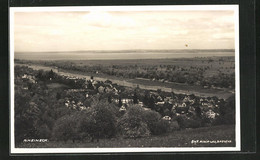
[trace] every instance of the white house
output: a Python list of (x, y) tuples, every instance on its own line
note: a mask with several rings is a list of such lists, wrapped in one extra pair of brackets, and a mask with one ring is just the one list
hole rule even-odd
[(167, 116), (165, 116), (161, 119), (169, 121), (171, 120), (171, 117)]

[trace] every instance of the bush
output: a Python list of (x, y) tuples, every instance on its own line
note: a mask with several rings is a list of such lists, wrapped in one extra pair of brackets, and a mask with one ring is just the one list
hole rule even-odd
[(233, 112), (229, 112), (231, 113), (226, 113), (225, 115), (221, 115), (217, 117), (212, 121), (212, 125), (217, 125), (230, 124), (234, 124), (235, 122), (235, 113)]
[(189, 119), (185, 121), (185, 127), (188, 128), (198, 128), (202, 126), (201, 121), (200, 119), (196, 118), (192, 119)]
[(143, 108), (137, 105), (132, 105), (134, 106), (129, 106), (127, 111), (126, 112), (119, 120), (118, 125), (120, 129), (122, 135), (126, 138), (135, 138), (149, 136), (150, 134), (149, 128), (143, 118), (144, 116), (144, 112), (145, 112)]
[(96, 122), (93, 116), (92, 115), (88, 115), (86, 113), (79, 123), (79, 133), (83, 134), (82, 135), (82, 137), (87, 138), (92, 138), (93, 141), (95, 136), (97, 139), (98, 135), (100, 138), (99, 133), (98, 126), (95, 125)]
[(51, 138), (51, 131), (49, 127), (47, 126), (49, 125), (44, 124), (42, 125), (41, 126), (37, 128), (37, 134), (39, 137), (37, 138)]
[(143, 116), (144, 121), (146, 122), (149, 129), (151, 133), (151, 134), (156, 135), (158, 135), (168, 132), (170, 124), (168, 123), (170, 122), (161, 119), (161, 115), (157, 112), (156, 111), (148, 110), (149, 111), (144, 111)]
[(55, 140), (60, 140), (64, 141), (80, 139), (78, 132), (78, 123), (80, 116), (81, 118), (80, 112), (74, 112), (73, 114), (67, 115), (64, 116), (58, 119), (55, 123), (53, 127), (52, 138)]
[(222, 104), (219, 109), (220, 111), (220, 115), (216, 120), (215, 124), (235, 124), (235, 95), (233, 95), (226, 100), (226, 104), (222, 106)]
[(185, 115), (181, 115), (176, 118), (176, 119), (181, 129), (182, 128), (197, 128), (202, 126), (202, 123), (200, 118), (194, 117), (188, 117)]
[(169, 128), (169, 132), (175, 131), (180, 129), (180, 127), (177, 121), (171, 121), (170, 124)]
[(146, 124), (147, 122), (147, 125), (149, 129), (151, 132), (151, 134), (154, 134), (154, 129), (161, 118), (161, 116), (158, 112), (150, 110), (146, 111), (144, 111), (143, 115), (143, 119)]
[(90, 111), (86, 111), (81, 121), (80, 122), (80, 127), (79, 125), (80, 131), (85, 136), (89, 136), (92, 140), (93, 141), (95, 139), (99, 140), (99, 138), (108, 138), (113, 137), (116, 133), (116, 117), (114, 112), (114, 107), (110, 105), (106, 102), (97, 102), (93, 104), (92, 105)]
[(134, 138), (145, 137), (150, 135), (150, 132), (146, 123), (142, 122), (140, 122), (140, 124), (138, 126), (134, 127), (130, 127), (129, 123), (126, 123), (121, 126), (122, 128), (123, 126), (123, 130), (122, 133), (125, 138)]
[(162, 120), (160, 120), (154, 124), (154, 128), (152, 130), (154, 135), (158, 135), (166, 133), (169, 131), (170, 124), (169, 121), (161, 119)]

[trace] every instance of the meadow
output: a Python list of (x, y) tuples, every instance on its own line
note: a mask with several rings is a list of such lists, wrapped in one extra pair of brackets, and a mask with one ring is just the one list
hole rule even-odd
[[(72, 141), (58, 141), (60, 142), (50, 140), (45, 143), (27, 143), (25, 142), (20, 144), (18, 147), (25, 148), (117, 148), (122, 147), (126, 148), (137, 147), (192, 147), (230, 147), (235, 146), (235, 130), (234, 125), (220, 125), (222, 126), (202, 127), (203, 128), (188, 129), (177, 131), (170, 133), (157, 136), (153, 136), (134, 139), (129, 139), (131, 138), (126, 139), (122, 137), (116, 137), (109, 139), (100, 139), (99, 142), (83, 141), (77, 141), (73, 143)], [(222, 143), (214, 143), (218, 140), (227, 140), (230, 142)], [(192, 140), (197, 141), (195, 140), (203, 141), (203, 143), (192, 143)], [(204, 142), (208, 140), (210, 142)]]

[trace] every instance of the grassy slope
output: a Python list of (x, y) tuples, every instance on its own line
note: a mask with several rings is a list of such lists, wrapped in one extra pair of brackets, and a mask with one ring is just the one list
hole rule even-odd
[[(230, 147), (235, 146), (235, 129), (234, 125), (223, 125), (221, 126), (206, 127), (194, 129), (189, 129), (178, 131), (164, 135), (133, 139), (123, 139), (122, 137), (118, 137), (110, 139), (102, 139), (98, 142), (83, 141), (78, 141), (74, 143), (71, 141), (66, 142), (62, 142), (50, 141), (46, 143), (24, 143), (17, 147), (26, 148), (49, 148), (47, 147), (54, 148), (94, 148), (98, 147), (102, 148), (102, 147), (106, 148), (123, 147)], [(207, 140), (211, 141), (216, 140), (231, 140), (231, 143), (224, 143), (214, 144), (210, 143), (202, 144), (195, 144), (197, 145), (191, 143), (192, 140)]]

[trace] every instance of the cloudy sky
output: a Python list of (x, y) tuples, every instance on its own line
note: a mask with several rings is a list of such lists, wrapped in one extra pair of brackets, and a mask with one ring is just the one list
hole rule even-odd
[(114, 50), (137, 49), (234, 49), (234, 11), (218, 11), (213, 11), (105, 11), (71, 12), (15, 12), (14, 17), (14, 47), (16, 52), (25, 52), (66, 51), (93, 50)]

